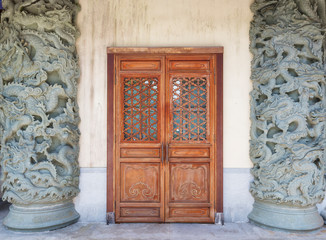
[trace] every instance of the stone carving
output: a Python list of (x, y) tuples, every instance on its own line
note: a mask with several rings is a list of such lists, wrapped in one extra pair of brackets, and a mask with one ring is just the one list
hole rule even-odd
[(253, 55), (251, 78), (253, 82), (253, 89), (251, 93), (251, 131), (250, 156), (254, 165), (251, 172), (254, 178), (250, 190), (255, 199), (295, 207), (310, 207), (322, 201), (324, 197), (325, 133), (326, 106), (325, 89), (325, 65), (323, 47), (325, 43), (323, 29), (326, 18), (325, 1), (287, 0), (270, 1), (266, 0), (256, 0), (252, 5), (252, 10), (255, 14), (250, 28), (250, 48)]
[(79, 174), (78, 158), (79, 148), (79, 117), (77, 101), (77, 81), (80, 76), (75, 41), (79, 33), (76, 27), (76, 15), (80, 7), (76, 0), (24, 0), (5, 0), (2, 5), (6, 10), (2, 13), (0, 29), (0, 130), (1, 142), (1, 161), (2, 173), (4, 182), (2, 186), (3, 193), (3, 199), (18, 205), (59, 203), (57, 202), (70, 200), (78, 194)]

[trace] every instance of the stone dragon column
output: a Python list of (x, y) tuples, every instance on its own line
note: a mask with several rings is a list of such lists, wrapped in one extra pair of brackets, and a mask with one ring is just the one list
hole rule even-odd
[(252, 173), (253, 180), (249, 189), (255, 200), (252, 212), (248, 216), (251, 222), (269, 227), (290, 230), (310, 230), (320, 228), (324, 223), (317, 210), (316, 204), (322, 202), (324, 197), (325, 135), (326, 104), (325, 91), (325, 56), (324, 52), (325, 40), (324, 33), (325, 19), (325, 0), (255, 0), (251, 7), (255, 17), (251, 23), (250, 36), (250, 48), (253, 55), (251, 78), (253, 82), (253, 89), (251, 93), (251, 129), (250, 156), (253, 163)]
[(80, 120), (77, 102), (77, 83), (79, 76), (78, 58), (75, 45), (76, 38), (79, 34), (76, 25), (76, 16), (79, 9), (78, 0), (3, 0), (5, 10), (1, 15), (0, 34), (0, 119), (1, 153), (0, 157), (3, 182), (3, 199), (11, 203), (10, 211), (3, 224), (10, 229), (28, 231), (50, 230), (66, 226), (77, 221), (79, 216), (74, 207), (72, 200), (79, 192), (79, 168), (78, 164), (79, 142), (79, 132), (78, 125)]

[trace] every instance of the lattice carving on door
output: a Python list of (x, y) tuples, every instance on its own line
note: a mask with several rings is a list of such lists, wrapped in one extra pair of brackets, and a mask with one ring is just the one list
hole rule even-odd
[(207, 92), (208, 85), (208, 81), (206, 77), (176, 77), (172, 79), (172, 91), (173, 93), (172, 98), (173, 128), (173, 141), (203, 141), (207, 140), (207, 106), (208, 90)]
[(122, 136), (124, 141), (133, 142), (143, 142), (158, 141), (158, 121), (159, 115), (158, 111), (159, 101), (159, 81), (157, 77), (125, 77), (123, 80), (123, 90), (124, 94), (123, 111), (123, 132)]

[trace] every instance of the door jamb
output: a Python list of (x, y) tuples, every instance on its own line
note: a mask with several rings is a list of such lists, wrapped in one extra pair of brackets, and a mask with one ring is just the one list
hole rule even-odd
[(111, 224), (115, 222), (114, 205), (114, 151), (115, 143), (114, 128), (115, 120), (114, 115), (115, 111), (114, 106), (114, 95), (115, 81), (114, 76), (115, 72), (114, 68), (115, 64), (114, 63), (115, 57), (113, 53), (108, 53), (107, 56), (107, 212), (107, 224)]
[(223, 53), (216, 53), (216, 71), (215, 75), (216, 81), (215, 87), (216, 97), (216, 111), (215, 140), (216, 158), (215, 167), (216, 171), (215, 176), (216, 186), (215, 184), (216, 189), (215, 198), (215, 210), (216, 212), (215, 223), (220, 223), (224, 226), (223, 203)]

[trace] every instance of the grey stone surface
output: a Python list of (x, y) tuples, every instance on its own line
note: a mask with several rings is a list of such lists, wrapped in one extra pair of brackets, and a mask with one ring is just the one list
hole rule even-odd
[[(266, 0), (256, 0), (252, 5), (252, 9), (255, 15), (251, 24), (250, 35), (250, 49), (253, 54), (251, 78), (253, 82), (253, 90), (251, 94), (251, 129), (250, 156), (254, 166), (251, 172), (254, 178), (251, 184), (250, 191), (256, 200), (282, 205), (283, 211), (287, 208), (290, 215), (294, 208), (310, 209), (323, 200), (325, 183), (324, 178), (325, 154), (325, 125), (326, 113), (324, 51), (325, 40), (323, 30), (325, 19), (325, 1), (291, 0), (270, 1)], [(292, 221), (298, 224), (292, 229), (301, 230), (300, 226), (307, 226), (311, 223), (311, 230), (322, 223), (320, 216), (315, 214), (316, 219), (306, 218), (307, 223), (298, 221), (304, 221), (304, 217), (297, 218), (293, 215)], [(251, 220), (259, 222), (260, 214), (267, 215), (266, 208), (258, 210), (254, 207), (254, 211), (248, 216)], [(275, 217), (270, 217), (270, 221), (263, 221), (266, 226), (276, 227)], [(297, 215), (306, 213), (298, 210)]]
[(266, 226), (278, 229), (292, 230), (293, 231), (299, 230), (301, 231), (318, 229), (323, 225), (323, 221), (319, 214), (318, 210), (316, 206), (301, 208), (303, 207), (298, 207), (288, 206), (284, 204), (277, 204), (261, 201), (256, 200), (253, 206), (253, 209), (249, 216), (251, 222), (259, 226)]
[(4, 219), (3, 224), (8, 227), (8, 229), (16, 231), (32, 231), (36, 232), (41, 231), (58, 229), (77, 222), (79, 217), (79, 215), (74, 208), (74, 204), (70, 202), (62, 203), (47, 205), (39, 206), (41, 205), (26, 205), (18, 206), (14, 204), (10, 206), (10, 210), (6, 218)]
[[(89, 222), (106, 222), (106, 168), (81, 168), (80, 173), (80, 182), (79, 187), (81, 191), (74, 201), (77, 211), (81, 214), (79, 221), (84, 223)], [(224, 218), (226, 223), (237, 223), (248, 222), (247, 216), (251, 212), (254, 201), (249, 191), (250, 181), (253, 179), (250, 173), (250, 169), (226, 168), (223, 173), (224, 177)], [(326, 207), (326, 200), (324, 200), (322, 204), (317, 205), (320, 211)]]
[(79, 194), (74, 200), (76, 208), (80, 215), (79, 222), (106, 222), (106, 212), (107, 184), (106, 186), (107, 178), (107, 173), (106, 168), (81, 168), (80, 173), (80, 182), (79, 186), (81, 190)]
[[(62, 229), (40, 233), (18, 233), (7, 230), (2, 224), (0, 227), (0, 239), (3, 240), (65, 240), (71, 240), (75, 239), (82, 240), (93, 240), (97, 239), (114, 240), (202, 240), (276, 240), (319, 240), (326, 239), (326, 227), (316, 231), (304, 233), (289, 233), (264, 229), (247, 223), (227, 223), (223, 226), (214, 224), (121, 224), (107, 225), (104, 222), (100, 223), (77, 223)], [(0, 207), (0, 223), (9, 210)]]
[[(80, 182), (79, 186), (81, 191), (74, 201), (76, 208), (80, 215), (79, 222), (106, 222), (106, 189), (107, 175), (106, 168), (81, 168), (80, 173)], [(254, 201), (249, 191), (250, 183), (252, 177), (250, 173), (250, 169), (228, 168), (223, 171), (224, 197), (224, 216), (225, 222), (233, 222), (235, 223), (248, 221), (247, 217), (251, 210)]]
[(246, 222), (249, 221), (247, 217), (251, 210), (254, 200), (249, 191), (250, 183), (252, 181), (252, 177), (250, 173), (250, 169), (228, 168), (230, 169), (224, 169), (223, 174), (223, 192), (224, 218), (225, 222), (231, 222), (235, 223), (242, 222)]
[[(76, 0), (58, 0), (54, 1), (40, 0), (4, 0), (3, 7), (7, 10), (1, 15), (0, 34), (0, 125), (1, 147), (1, 168), (4, 181), (2, 185), (3, 199), (13, 203), (16, 207), (16, 214), (22, 209), (20, 218), (26, 215), (26, 211), (30, 211), (37, 206), (44, 209), (49, 206), (71, 201), (79, 192), (79, 168), (78, 164), (79, 142), (79, 117), (77, 101), (77, 82), (80, 74), (75, 44), (75, 40), (79, 33), (76, 27), (76, 17), (79, 7)], [(5, 223), (9, 227), (15, 225), (13, 215), (9, 215)], [(31, 229), (37, 229), (41, 226), (33, 222), (29, 222)], [(50, 211), (54, 214), (48, 217), (49, 221), (53, 218), (58, 218), (56, 211)], [(74, 214), (75, 220), (79, 219), (78, 214)], [(27, 218), (24, 226), (27, 226)]]

